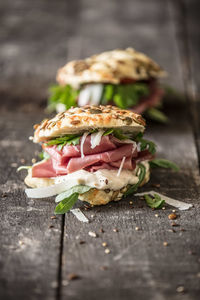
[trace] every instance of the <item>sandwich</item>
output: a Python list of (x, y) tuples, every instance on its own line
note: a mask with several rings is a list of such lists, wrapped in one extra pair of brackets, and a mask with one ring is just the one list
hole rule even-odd
[(87, 105), (87, 106), (71, 108), (65, 112), (59, 113), (53, 118), (49, 120), (47, 119), (34, 126), (35, 130), (34, 135), (32, 139), (34, 143), (39, 143), (42, 148), (42, 160), (28, 167), (28, 174), (25, 179), (25, 184), (32, 188), (26, 190), (27, 196), (33, 198), (43, 198), (52, 196), (56, 196), (56, 202), (59, 202), (55, 209), (55, 213), (64, 213), (71, 209), (78, 199), (89, 203), (92, 205), (101, 205), (106, 204), (111, 201), (117, 201), (124, 197), (132, 194), (140, 187), (149, 181), (151, 167), (156, 165), (160, 166), (169, 167), (166, 160), (156, 160), (155, 157), (156, 148), (154, 143), (143, 138), (145, 126), (145, 120), (138, 114), (131, 111), (120, 109), (114, 106), (99, 106)]
[(76, 60), (69, 62), (57, 71), (57, 79), (58, 85), (55, 85), (50, 88), (50, 95), (48, 105), (49, 110), (55, 110), (61, 113), (72, 106), (97, 105), (114, 105), (122, 109), (130, 109), (135, 112), (149, 117), (155, 120), (163, 122), (167, 121), (167, 117), (159, 109), (164, 92), (158, 83), (158, 79), (166, 75), (166, 72), (155, 62), (143, 53), (138, 52), (131, 48), (123, 50), (118, 49), (101, 53), (82, 60)]

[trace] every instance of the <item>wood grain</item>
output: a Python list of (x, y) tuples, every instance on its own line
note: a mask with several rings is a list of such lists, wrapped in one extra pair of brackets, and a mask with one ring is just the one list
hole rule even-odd
[[(0, 20), (1, 24), (0, 37), (0, 69), (1, 73), (0, 92), (1, 97), (0, 142), (1, 147), (0, 158), (1, 221), (0, 250), (0, 299), (6, 300), (19, 299), (84, 299), (156, 299), (194, 300), (199, 299), (200, 288), (200, 253), (199, 232), (200, 228), (199, 203), (200, 194), (198, 160), (199, 130), (200, 120), (198, 106), (199, 81), (198, 76), (199, 57), (198, 40), (196, 33), (198, 22), (196, 1), (171, 1), (167, 2), (155, 0), (136, 1), (124, 0), (123, 3), (112, 0), (57, 1), (39, 0), (32, 2), (24, 0), (0, 2)], [(70, 212), (64, 217), (51, 218), (55, 206), (54, 199), (34, 201), (25, 197), (23, 183), (24, 173), (16, 174), (16, 165), (29, 164), (39, 148), (28, 140), (28, 136), (32, 134), (32, 125), (47, 116), (44, 112), (48, 85), (54, 81), (57, 68), (68, 60), (80, 58), (109, 49), (131, 46), (148, 54), (162, 65), (170, 75), (163, 83), (173, 87), (176, 92), (172, 97), (168, 95), (164, 107), (165, 112), (169, 115), (171, 122), (166, 126), (148, 123), (147, 136), (158, 144), (158, 156), (173, 160), (181, 166), (181, 172), (177, 173), (167, 170), (153, 170), (151, 181), (143, 190), (156, 189), (160, 192), (183, 201), (195, 204), (193, 209), (183, 212), (177, 211), (178, 217), (176, 221), (180, 226), (172, 227), (168, 216), (173, 209), (167, 205), (165, 210), (153, 211), (145, 205), (143, 200), (133, 197), (106, 206), (84, 210), (82, 202), (78, 204), (89, 219), (90, 224), (80, 223)], [(96, 232), (99, 236), (95, 238), (88, 235), (89, 230)], [(106, 254), (102, 242), (106, 242), (110, 253)], [(184, 287), (185, 293), (179, 293), (175, 290), (180, 286)], [(161, 188), (156, 188), (151, 185), (159, 183)], [(73, 273), (80, 277), (73, 280)], [(167, 242), (169, 246), (164, 246), (162, 242)], [(22, 157), (26, 162), (21, 162)]]

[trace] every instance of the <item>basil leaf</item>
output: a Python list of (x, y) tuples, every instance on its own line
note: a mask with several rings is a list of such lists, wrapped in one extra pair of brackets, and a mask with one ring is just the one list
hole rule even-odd
[(61, 103), (65, 105), (66, 109), (68, 109), (72, 106), (77, 106), (77, 100), (80, 90), (77, 90), (73, 89), (70, 85), (62, 86), (58, 85), (54, 85), (50, 87), (49, 91), (48, 106), (48, 110), (52, 111), (56, 109), (56, 105), (59, 103)]
[(138, 174), (137, 174), (139, 178), (139, 180), (137, 184), (133, 185), (128, 189), (124, 195), (125, 196), (127, 196), (137, 191), (138, 188), (143, 181), (145, 177), (146, 173), (146, 169), (144, 165), (143, 164), (139, 164), (138, 167), (139, 167)]
[(77, 193), (75, 193), (73, 194), (67, 198), (66, 198), (59, 203), (56, 207), (54, 213), (57, 214), (64, 214), (71, 209), (78, 199), (78, 195), (80, 194)]
[(55, 202), (59, 202), (75, 193), (82, 194), (90, 190), (91, 188), (90, 186), (82, 185), (78, 185), (74, 186), (66, 191), (65, 191), (57, 196), (55, 200)]
[(161, 197), (159, 196), (160, 195), (154, 194), (154, 198), (153, 198), (148, 195), (144, 195), (145, 199), (146, 202), (149, 207), (156, 209), (162, 208), (163, 204), (164, 206), (165, 200), (161, 199)]
[(151, 119), (159, 122), (166, 123), (169, 121), (166, 115), (162, 112), (156, 108), (150, 108), (144, 113)]
[(173, 162), (170, 161), (166, 159), (154, 159), (150, 161), (150, 166), (153, 167), (169, 168), (174, 170), (175, 171), (179, 171), (179, 167)]

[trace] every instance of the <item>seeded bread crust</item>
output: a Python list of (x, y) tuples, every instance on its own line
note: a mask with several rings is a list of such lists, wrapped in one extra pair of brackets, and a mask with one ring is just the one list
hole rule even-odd
[(34, 137), (33, 141), (36, 143), (48, 140), (54, 137), (62, 136), (68, 134), (76, 134), (90, 130), (94, 129), (98, 129), (119, 128), (124, 132), (129, 132), (137, 134), (144, 131), (145, 127), (145, 121), (140, 115), (128, 110), (124, 110), (110, 105), (106, 106), (98, 106), (87, 105), (87, 106), (72, 108), (62, 113), (57, 114), (54, 118), (49, 120), (47, 119), (43, 120), (41, 123), (34, 126), (35, 130)]
[(72, 61), (68, 63), (63, 67), (58, 70), (57, 76), (57, 80), (60, 85), (64, 85), (69, 84), (75, 88), (79, 88), (81, 84), (94, 83), (109, 83), (118, 84), (124, 79), (143, 80), (151, 78), (158, 78), (166, 76), (166, 72), (155, 62), (143, 53), (135, 51), (133, 48), (128, 48), (124, 50), (119, 49), (111, 51), (104, 52), (100, 54), (94, 55), (90, 57), (83, 60), (78, 60)]

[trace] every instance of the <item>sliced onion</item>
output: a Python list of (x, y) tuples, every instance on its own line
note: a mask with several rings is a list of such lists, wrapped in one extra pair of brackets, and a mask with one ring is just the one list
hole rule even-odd
[(70, 210), (79, 221), (89, 223), (89, 221), (79, 208), (75, 208), (77, 209), (72, 209)]
[(91, 93), (91, 89), (90, 91), (89, 86), (86, 86), (85, 88), (81, 90), (78, 98), (78, 104), (79, 106), (83, 106), (88, 104), (90, 103)]
[(31, 188), (25, 189), (25, 191), (26, 195), (30, 198), (44, 198), (54, 196), (63, 192), (70, 188), (76, 184), (72, 179), (70, 182), (71, 183), (64, 181), (66, 182), (63, 182), (45, 187), (37, 188)]
[(85, 132), (82, 137), (81, 140), (80, 150), (81, 152), (81, 158), (85, 158), (83, 157), (85, 156), (83, 150), (84, 143), (86, 138), (89, 133), (90, 132)]
[(100, 144), (102, 136), (104, 133), (104, 131), (102, 130), (97, 131), (99, 132), (93, 133), (91, 135), (91, 148), (93, 149)]
[(103, 84), (93, 84), (90, 86), (91, 90), (91, 95), (90, 104), (97, 105), (101, 104), (100, 103), (101, 98), (103, 90)]
[(119, 177), (124, 164), (126, 158), (125, 155), (122, 159), (120, 166), (118, 170), (117, 177)]
[(194, 206), (191, 204), (186, 203), (172, 198), (166, 196), (154, 191), (148, 191), (150, 192), (136, 193), (135, 196), (138, 196), (149, 195), (154, 196), (156, 194), (160, 196), (161, 198), (161, 199), (165, 200), (166, 203), (170, 205), (179, 209), (180, 210), (187, 210), (192, 207)]
[(101, 98), (103, 90), (103, 84), (92, 84), (85, 86), (80, 92), (78, 99), (78, 104), (79, 106), (83, 106), (88, 104), (93, 105), (99, 105), (100, 103)]

